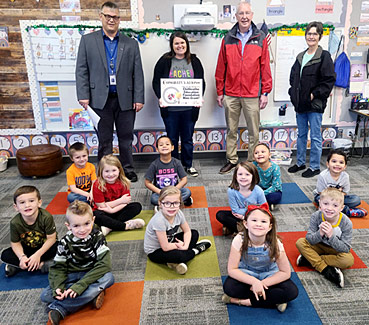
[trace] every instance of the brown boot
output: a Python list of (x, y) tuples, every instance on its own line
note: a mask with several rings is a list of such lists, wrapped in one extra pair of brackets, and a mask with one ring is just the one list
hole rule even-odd
[(99, 309), (102, 307), (104, 301), (105, 291), (103, 291), (99, 293), (99, 295), (94, 298), (92, 302), (93, 307), (98, 310)]

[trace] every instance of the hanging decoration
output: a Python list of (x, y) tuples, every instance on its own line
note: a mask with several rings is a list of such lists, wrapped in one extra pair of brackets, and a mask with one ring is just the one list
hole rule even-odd
[[(136, 38), (140, 43), (144, 43), (150, 34), (155, 34), (158, 36), (169, 36), (177, 30), (171, 29), (164, 29), (152, 28), (141, 30), (137, 30), (130, 28), (124, 28), (119, 30), (129, 37)], [(44, 29), (48, 31), (52, 29), (56, 31), (62, 28), (73, 29), (78, 29), (79, 34), (83, 35), (86, 29), (91, 29), (96, 30), (101, 28), (101, 26), (93, 25), (73, 25), (75, 26), (67, 25), (57, 25), (53, 26), (42, 24), (35, 25), (26, 27), (26, 31), (35, 30), (40, 28)], [(186, 34), (191, 34), (204, 36), (209, 35), (218, 38), (224, 37), (227, 34), (228, 30), (213, 29), (208, 31), (180, 30)]]
[[(284, 25), (273, 28), (268, 29), (270, 34), (271, 33), (274, 37), (275, 32), (277, 32), (280, 30), (287, 30), (288, 33), (288, 29), (296, 29), (300, 29), (305, 30), (308, 25), (308, 23), (301, 24), (297, 23), (296, 24), (290, 25)], [(323, 28), (326, 29), (334, 30), (335, 29), (334, 25), (324, 24), (323, 23)]]
[[(156, 28), (150, 28), (142, 30), (137, 30), (130, 28), (124, 28), (119, 30), (129, 37), (136, 38), (140, 43), (144, 43), (148, 39), (150, 34), (155, 34), (158, 36), (164, 36), (168, 37), (177, 30), (172, 29)], [(93, 25), (73, 25), (75, 26), (67, 25), (56, 25), (54, 26), (42, 24), (30, 26), (29, 25), (26, 29), (27, 32), (31, 30), (36, 30), (40, 28), (45, 29), (45, 31), (50, 31), (50, 29), (54, 29), (57, 33), (60, 28), (74, 29), (78, 29), (78, 32), (82, 35), (84, 34), (86, 29), (96, 30), (101, 28), (101, 26)], [(184, 30), (180, 30), (186, 34), (205, 36), (209, 35), (213, 37), (220, 38), (224, 37), (227, 34), (228, 30), (218, 29), (214, 28), (214, 29), (208, 31)], [(295, 29), (304, 29), (307, 27), (308, 23), (301, 24), (297, 23), (292, 25), (284, 25), (268, 29), (269, 33), (271, 33), (273, 37), (277, 31), (282, 30)], [(333, 25), (323, 24), (323, 29), (329, 29), (334, 30), (335, 28)]]

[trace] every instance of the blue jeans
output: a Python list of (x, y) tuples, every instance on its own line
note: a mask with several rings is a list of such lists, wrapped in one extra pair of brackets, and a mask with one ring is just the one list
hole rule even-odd
[(311, 140), (310, 159), (310, 168), (313, 170), (320, 170), (320, 162), (322, 151), (322, 140), (321, 131), (322, 117), (323, 113), (311, 112), (306, 113), (296, 113), (296, 117), (298, 129), (297, 148), (297, 165), (300, 166), (304, 165), (306, 162), (307, 140), (308, 133), (310, 124), (310, 136)]
[(267, 201), (269, 205), (274, 204), (278, 204), (281, 200), (282, 196), (282, 192), (281, 191), (278, 191), (270, 193), (266, 195), (265, 196)]
[(193, 110), (189, 110), (185, 111), (168, 111), (164, 117), (163, 115), (163, 119), (168, 137), (170, 138), (174, 146), (174, 149), (172, 153), (172, 156), (179, 159), (178, 147), (179, 137), (181, 138), (181, 161), (183, 166), (188, 168), (192, 167), (193, 155), (193, 137), (195, 122), (193, 116)]
[[(190, 189), (186, 188), (182, 188), (180, 189), (181, 193), (182, 200), (183, 202), (185, 201), (191, 196), (191, 192)], [(151, 198), (151, 204), (156, 205), (158, 205), (159, 194), (157, 193), (152, 193)]]
[[(42, 301), (49, 304), (48, 307), (49, 309), (56, 310), (64, 317), (69, 314), (74, 313), (83, 307), (90, 302), (104, 290), (108, 288), (114, 284), (114, 278), (112, 273), (108, 271), (104, 276), (100, 278), (95, 282), (89, 285), (87, 289), (80, 295), (75, 298), (71, 298), (69, 297), (63, 300), (58, 300), (53, 297), (53, 289), (49, 286), (43, 290), (40, 297)], [(85, 276), (86, 272), (75, 272), (68, 274), (67, 279), (65, 283), (66, 290)]]
[(79, 194), (72, 192), (68, 194), (67, 199), (69, 203), (71, 203), (75, 201), (76, 200), (83, 201), (81, 202), (86, 202), (88, 203), (87, 197), (80, 194)]

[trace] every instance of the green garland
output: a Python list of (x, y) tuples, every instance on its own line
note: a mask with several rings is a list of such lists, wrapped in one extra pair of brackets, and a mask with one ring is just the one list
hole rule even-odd
[[(273, 33), (278, 31), (281, 30), (285, 30), (287, 29), (291, 30), (287, 32), (291, 33), (292, 29), (300, 29), (305, 30), (308, 25), (308, 23), (300, 24), (297, 23), (293, 25), (284, 25), (269, 29), (269, 33)], [(335, 28), (333, 25), (323, 24), (323, 28), (326, 29), (334, 30)]]
[[(148, 34), (157, 34), (158, 37), (163, 35), (168, 36), (177, 30), (172, 29), (154, 28), (150, 28), (142, 30), (137, 30), (130, 28), (123, 28), (119, 30), (124, 34), (130, 37), (134, 36), (137, 37), (143, 37)], [(79, 30), (79, 31), (87, 29), (100, 29), (102, 26), (80, 25), (64, 25), (48, 26), (44, 24), (35, 25), (26, 27), (27, 32), (32, 29), (36, 29), (41, 28), (48, 30), (53, 29), (57, 31), (61, 28), (65, 28), (70, 29), (75, 28)], [(228, 30), (223, 30), (215, 28), (207, 31), (193, 30), (180, 30), (186, 34), (192, 34), (197, 35), (199, 34), (203, 36), (210, 35), (218, 38), (223, 37), (227, 34)], [(290, 30), (290, 33), (294, 29), (305, 29), (309, 23), (299, 24), (297, 23), (293, 25), (284, 25), (273, 28), (268, 29), (271, 34), (276, 32), (280, 30)], [(323, 28), (333, 30), (336, 28), (333, 25), (323, 24)]]
[[(131, 28), (123, 28), (119, 30), (124, 34), (130, 37), (132, 36), (144, 36), (147, 34), (156, 34), (159, 36), (165, 35), (168, 36), (177, 30), (172, 29), (152, 28), (141, 30), (135, 30)], [(57, 31), (61, 28), (74, 29), (78, 29), (79, 31), (87, 29), (100, 29), (102, 26), (80, 25), (64, 25), (48, 26), (44, 24), (35, 25), (26, 27), (27, 32), (32, 29), (36, 29), (41, 28), (48, 30), (53, 29)], [(214, 28), (214, 29), (205, 31), (201, 30), (180, 30), (186, 34), (192, 34), (197, 35), (199, 34), (203, 36), (210, 35), (217, 37), (223, 37), (227, 34), (228, 30), (222, 30)]]

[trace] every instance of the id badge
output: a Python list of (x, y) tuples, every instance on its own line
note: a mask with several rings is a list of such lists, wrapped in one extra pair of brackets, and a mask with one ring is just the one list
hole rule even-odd
[(110, 77), (110, 85), (116, 85), (116, 75), (115, 74), (113, 75), (108, 76)]

